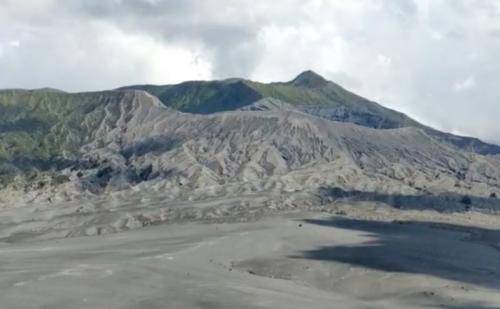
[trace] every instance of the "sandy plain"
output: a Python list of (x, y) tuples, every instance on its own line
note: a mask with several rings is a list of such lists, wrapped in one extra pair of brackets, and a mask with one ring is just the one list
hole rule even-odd
[(290, 212), (243, 223), (209, 223), (195, 222), (154, 226), (107, 235), (42, 240), (36, 239), (5, 242), (0, 245), (0, 308), (35, 308), (343, 308), (500, 308), (500, 224), (497, 216), (478, 213), (441, 214), (433, 211), (402, 211), (371, 205), (342, 205), (329, 212)]

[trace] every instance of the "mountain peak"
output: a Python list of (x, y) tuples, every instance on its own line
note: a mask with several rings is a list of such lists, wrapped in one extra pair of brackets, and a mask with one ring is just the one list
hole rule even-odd
[(315, 72), (311, 70), (308, 70), (301, 73), (294, 79), (290, 82), (292, 85), (297, 86), (314, 88), (323, 86), (329, 82), (323, 77)]

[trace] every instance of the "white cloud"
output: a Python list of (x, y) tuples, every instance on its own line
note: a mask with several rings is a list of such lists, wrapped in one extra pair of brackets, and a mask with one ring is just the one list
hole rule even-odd
[(101, 35), (95, 43), (100, 52), (114, 54), (114, 58), (106, 57), (111, 60), (106, 64), (111, 71), (115, 67), (129, 67), (131, 71), (136, 71), (139, 76), (142, 80), (135, 81), (161, 84), (176, 83), (190, 79), (210, 79), (212, 75), (211, 63), (204, 58), (201, 50), (174, 45), (170, 46), (161, 41), (148, 36), (128, 34), (110, 25), (100, 25), (100, 31), (106, 35)]
[(20, 41), (16, 40), (11, 40), (13, 41), (9, 41), (8, 44), (13, 47), (17, 48), (20, 47)]
[[(68, 32), (63, 29), (42, 29), (33, 34), (27, 33), (25, 48), (16, 48), (22, 45), (16, 41), (9, 42), (0, 61), (0, 65), (7, 74), (0, 75), (0, 88), (13, 87), (40, 88), (48, 86), (71, 91), (106, 89), (113, 88), (133, 83), (154, 83), (163, 84), (179, 82), (190, 79), (212, 79), (212, 68), (201, 47), (167, 44), (146, 34), (128, 33), (112, 24), (103, 22), (92, 22)], [(27, 69), (31, 74), (26, 74)]]
[(469, 76), (464, 80), (460, 80), (455, 82), (453, 86), (453, 89), (456, 91), (463, 91), (471, 88), (475, 86), (476, 84), (475, 80), (473, 76)]
[(441, 40), (444, 38), (443, 34), (437, 31), (433, 31), (431, 34), (431, 38), (434, 40), (440, 41)]
[(349, 47), (346, 41), (333, 30), (326, 42), (316, 29), (306, 25), (290, 26), (285, 26), (279, 27), (275, 25), (262, 28), (258, 34), (258, 45), (262, 52), (262, 54), (257, 65), (251, 74), (252, 78), (266, 81), (287, 80), (293, 77), (301, 71), (312, 69), (321, 72), (337, 72), (343, 70), (347, 51)]
[(377, 63), (382, 66), (388, 66), (392, 63), (392, 59), (391, 58), (379, 53), (376, 58), (377, 59)]

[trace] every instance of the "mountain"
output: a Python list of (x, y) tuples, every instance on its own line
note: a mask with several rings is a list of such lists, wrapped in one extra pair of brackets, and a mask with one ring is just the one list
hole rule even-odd
[(500, 146), (489, 144), (474, 138), (458, 136), (438, 131), (421, 124), (405, 115), (359, 96), (326, 79), (312, 71), (305, 71), (289, 82), (262, 83), (239, 79), (233, 79), (218, 81), (204, 81), (186, 82), (175, 85), (158, 86), (154, 85), (139, 85), (124, 87), (119, 89), (144, 90), (157, 97), (167, 106), (183, 112), (207, 114), (223, 111), (236, 110), (242, 107), (250, 105), (264, 98), (274, 98), (292, 105), (304, 112), (331, 120), (354, 123), (362, 126), (379, 129), (389, 129), (409, 127), (423, 128), (428, 134), (452, 147), (481, 154), (500, 154)]
[(65, 153), (75, 155), (83, 144), (91, 142), (95, 137), (93, 133), (95, 127), (102, 119), (111, 107), (126, 96), (125, 92), (103, 92), (75, 94), (70, 94), (44, 89), (31, 91), (23, 90), (9, 90), (0, 92), (0, 130), (2, 134), (2, 142), (0, 146), (0, 158), (4, 160), (17, 161), (40, 159), (50, 160)]
[[(369, 199), (405, 208), (461, 209), (471, 206), (490, 209), (498, 206), (496, 196), (500, 195), (500, 156), (481, 153), (471, 148), (470, 139), (457, 137), (422, 126), (405, 116), (357, 96), (311, 72), (306, 72), (290, 82), (265, 84), (235, 79), (209, 82), (189, 82), (171, 86), (148, 86), (149, 91), (137, 90), (138, 86), (119, 90), (83, 93), (69, 93), (47, 89), (0, 91), (0, 215), (27, 221), (26, 228), (66, 232), (72, 235), (88, 235), (88, 227), (102, 226), (103, 231), (114, 231), (135, 226), (173, 219), (215, 218), (246, 213), (256, 217), (265, 212), (287, 208), (317, 206), (338, 198)], [(179, 110), (190, 108), (207, 111), (214, 107), (232, 109), (220, 112), (187, 113)], [(386, 114), (389, 119), (394, 127), (369, 126)], [(321, 112), (330, 109), (342, 108), (349, 118)], [(6, 225), (8, 235), (20, 232)], [(22, 206), (22, 219), (16, 209)], [(479, 143), (493, 149), (498, 146)]]
[(119, 89), (144, 90), (158, 97), (165, 105), (184, 112), (204, 114), (237, 109), (251, 104), (263, 98), (274, 98), (288, 103), (313, 114), (320, 114), (333, 120), (356, 123), (365, 126), (376, 128), (393, 128), (419, 125), (415, 121), (404, 115), (358, 96), (327, 80), (312, 71), (305, 71), (289, 82), (271, 83), (267, 84), (240, 79), (231, 79), (219, 81), (205, 81), (185, 82), (180, 84), (160, 86), (150, 85), (140, 85), (124, 87)]
[(288, 83), (290, 84), (297, 87), (314, 88), (320, 88), (328, 85), (329, 82), (326, 79), (315, 72), (311, 70), (309, 70), (301, 73), (294, 79), (290, 82)]

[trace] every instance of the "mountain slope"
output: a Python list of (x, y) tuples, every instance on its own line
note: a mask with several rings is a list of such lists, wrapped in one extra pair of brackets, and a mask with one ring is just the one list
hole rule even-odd
[(157, 86), (148, 85), (144, 86), (132, 86), (120, 89), (125, 89), (144, 90), (158, 97), (165, 105), (184, 112), (206, 114), (228, 110), (233, 110), (250, 104), (262, 98), (262, 95), (247, 85), (245, 81), (234, 79), (235, 80), (217, 81), (212, 81), (208, 82), (202, 81), (195, 81), (185, 82), (177, 85)]
[[(437, 139), (422, 128), (410, 127), (380, 130), (345, 122), (334, 121), (307, 113), (293, 105), (276, 99), (265, 98), (234, 111), (206, 114), (182, 113), (167, 107), (147, 92), (135, 90), (79, 94), (60, 93), (41, 91), (3, 91), (1, 104), (11, 116), (3, 115), (0, 144), (7, 149), (1, 162), (3, 183), (0, 183), (0, 216), (10, 223), (0, 226), (0, 237), (23, 237), (30, 234), (60, 236), (93, 235), (124, 230), (167, 221), (227, 218), (239, 220), (285, 209), (318, 207), (338, 198), (355, 198), (386, 203), (400, 208), (435, 209), (442, 211), (462, 211), (468, 207), (495, 210), (499, 207), (496, 197), (500, 195), (500, 158), (459, 150)], [(18, 144), (6, 144), (11, 138), (23, 141)]]
[(165, 105), (184, 112), (197, 113), (203, 114), (236, 109), (249, 105), (265, 97), (275, 98), (301, 108), (313, 114), (324, 113), (326, 117), (336, 120), (350, 122), (373, 128), (393, 128), (411, 126), (417, 126), (417, 123), (405, 115), (389, 109), (358, 96), (327, 80), (311, 71), (306, 71), (298, 76), (292, 81), (284, 83), (272, 83), (268, 84), (239, 79), (232, 79), (220, 81), (204, 81), (186, 82), (176, 85), (155, 86), (151, 85), (139, 85), (120, 88), (127, 89), (144, 90), (158, 97)]
[[(282, 198), (292, 191), (321, 197), (321, 188), (338, 187), (348, 191), (379, 192), (387, 194), (466, 194), (487, 198), (500, 189), (500, 166), (498, 157), (479, 154), (493, 152), (496, 148), (477, 140), (458, 137), (430, 129), (415, 122), (406, 116), (359, 97), (312, 72), (305, 72), (290, 82), (265, 84), (236, 79), (210, 82), (189, 82), (171, 86), (136, 86), (122, 90), (71, 94), (49, 89), (0, 91), (0, 189), (13, 193), (16, 199), (30, 201), (71, 199), (89, 194), (97, 195), (141, 187), (145, 189), (156, 188), (168, 196), (167, 200), (184, 200), (214, 197), (237, 197), (243, 194), (261, 192)], [(8, 194), (3, 194), (5, 203), (11, 201)], [(211, 112), (220, 109), (232, 109), (224, 112)], [(179, 109), (196, 113), (182, 113)]]
[[(497, 190), (500, 182), (500, 166), (497, 159), (457, 150), (431, 136), (423, 129), (411, 127), (381, 130), (320, 118), (306, 113), (287, 103), (264, 99), (253, 105), (260, 107), (207, 115), (179, 113), (162, 105), (157, 98), (142, 91), (122, 91), (84, 94), (46, 93), (34, 92), (4, 93), (2, 106), (15, 110), (14, 117), (4, 119), (5, 135), (23, 136), (27, 145), (10, 148), (2, 162), (16, 168), (16, 175), (24, 177), (24, 184), (30, 188), (49, 172), (55, 177), (63, 175), (76, 192), (88, 192), (98, 194), (108, 191), (121, 190), (152, 181), (169, 192), (172, 199), (205, 198), (209, 196), (237, 196), (243, 192), (273, 192), (279, 196), (288, 192), (314, 192), (323, 187), (337, 186), (344, 189), (391, 193), (419, 194), (455, 192), (486, 197)], [(34, 131), (23, 118), (35, 116), (42, 125)], [(29, 168), (38, 172), (38, 179), (25, 172)], [(29, 157), (31, 161), (19, 162), (16, 157)], [(37, 196), (47, 197), (45, 188), (34, 188), (44, 194)], [(1, 144), (6, 145), (9, 139), (2, 136)], [(36, 162), (51, 162), (44, 167)], [(53, 162), (65, 161), (62, 165)]]
[(119, 127), (124, 120), (124, 114), (137, 104), (137, 94), (130, 91), (111, 91), (70, 94), (52, 90), (42, 89), (40, 90), (10, 90), (0, 91), (0, 180), (3, 185), (10, 183), (13, 177), (21, 172), (28, 173), (39, 170), (61, 169), (70, 166), (78, 165), (82, 158), (82, 146), (86, 145), (110, 143), (102, 140), (104, 133), (111, 127)]
[(292, 105), (304, 112), (331, 120), (354, 123), (363, 126), (379, 129), (388, 129), (408, 127), (423, 128), (436, 139), (458, 149), (484, 154), (500, 154), (500, 146), (488, 144), (474, 138), (458, 136), (438, 131), (421, 124), (401, 113), (384, 107), (348, 91), (336, 84), (311, 71), (307, 71), (302, 73), (290, 82), (262, 83), (239, 79), (233, 79), (221, 81), (208, 81), (187, 82), (176, 85), (157, 86), (147, 85), (129, 86), (121, 89), (135, 89), (144, 90), (158, 97), (165, 105), (184, 112), (207, 114), (221, 111), (234, 110), (250, 105), (263, 98), (274, 98)]

